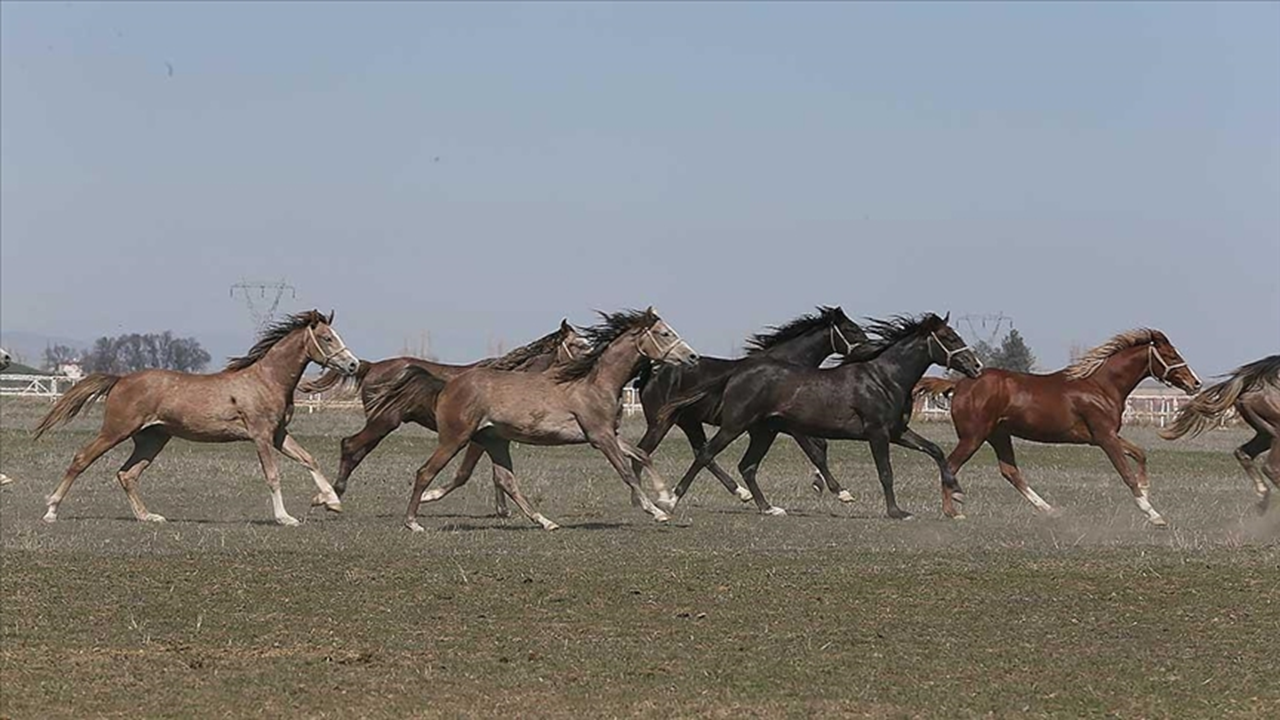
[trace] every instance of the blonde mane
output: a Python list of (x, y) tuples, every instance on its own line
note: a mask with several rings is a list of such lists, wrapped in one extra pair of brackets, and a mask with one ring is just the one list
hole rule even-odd
[(1106, 342), (1090, 350), (1062, 371), (1068, 379), (1080, 379), (1088, 377), (1098, 370), (1109, 358), (1126, 349), (1140, 345), (1147, 344), (1155, 341), (1159, 331), (1148, 328), (1139, 328), (1118, 334)]

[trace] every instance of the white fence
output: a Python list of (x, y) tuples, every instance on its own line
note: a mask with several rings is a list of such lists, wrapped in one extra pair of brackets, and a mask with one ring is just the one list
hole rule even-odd
[[(1128, 398), (1123, 419), (1124, 424), (1164, 427), (1172, 420), (1182, 405), (1190, 400), (1190, 396), (1140, 389)], [(0, 374), (0, 395), (46, 398), (52, 403), (78, 379), (62, 375), (22, 375)], [(322, 410), (350, 410), (360, 408), (360, 401), (350, 397), (328, 399), (319, 395), (299, 395), (295, 406), (310, 413)], [(944, 399), (929, 398), (916, 403), (915, 417), (925, 421), (948, 421), (950, 416), (949, 402)], [(638, 392), (632, 387), (626, 387), (623, 396), (624, 414), (628, 417), (641, 414)], [(1222, 425), (1230, 424), (1235, 420), (1233, 411), (1224, 418)]]

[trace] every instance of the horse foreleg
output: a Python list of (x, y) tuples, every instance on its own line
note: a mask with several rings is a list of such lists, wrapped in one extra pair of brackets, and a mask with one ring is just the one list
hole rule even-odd
[(286, 526), (296, 526), (300, 523), (286, 512), (280, 488), (279, 470), (275, 457), (273, 443), (264, 437), (255, 438), (255, 443), (263, 473), (271, 495), (274, 519), (278, 524)]
[(641, 508), (659, 522), (670, 520), (668, 514), (655, 505), (643, 492), (640, 487), (639, 479), (628, 462), (626, 453), (622, 449), (619, 439), (611, 425), (604, 430), (590, 431), (586, 428), (582, 428), (589, 442), (604, 455), (624, 482), (630, 488), (632, 504)]
[(311, 501), (312, 506), (324, 505), (326, 509), (332, 512), (342, 512), (341, 503), (339, 497), (324, 475), (315, 459), (286, 432), (280, 436), (277, 447), (282, 454), (305, 467), (311, 475), (318, 492)]
[(1096, 439), (1096, 443), (1104, 452), (1130, 489), (1136, 505), (1146, 515), (1149, 522), (1158, 527), (1163, 527), (1167, 525), (1167, 521), (1156, 511), (1150, 502), (1148, 488), (1142, 485), (1128, 463), (1124, 446), (1119, 437), (1113, 433)]
[(813, 482), (815, 492), (821, 493), (823, 485), (843, 503), (854, 503), (854, 498), (848, 490), (842, 488), (835, 479), (829, 468), (827, 451), (828, 445), (824, 439), (794, 434), (793, 438), (814, 467), (817, 476)]
[(715, 457), (731, 444), (738, 437), (743, 433), (746, 429), (728, 428), (722, 425), (716, 434), (710, 441), (699, 450), (690, 466), (678, 484), (674, 492), (674, 497), (669, 504), (663, 506), (667, 512), (672, 512), (686, 493), (699, 472), (713, 461)]
[(448, 436), (442, 433), (438, 440), (438, 446), (426, 463), (418, 470), (412, 490), (404, 523), (407, 528), (416, 532), (421, 532), (425, 529), (417, 522), (417, 513), (421, 498), (427, 488), (434, 479), (469, 441), (465, 435), (455, 434)]
[(378, 416), (367, 418), (365, 426), (356, 434), (345, 438), (341, 441), (341, 456), (338, 475), (333, 486), (335, 492), (340, 498), (345, 492), (349, 477), (368, 454), (374, 450), (380, 442), (400, 425), (399, 419)]
[(509, 441), (497, 439), (489, 439), (485, 441), (484, 450), (489, 453), (494, 466), (495, 481), (503, 491), (507, 493), (527, 517), (547, 530), (556, 530), (560, 527), (535, 510), (519, 490), (514, 474)]

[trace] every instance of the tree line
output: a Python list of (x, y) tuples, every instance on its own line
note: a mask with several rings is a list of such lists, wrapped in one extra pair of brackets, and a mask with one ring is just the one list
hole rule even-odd
[(80, 350), (64, 345), (53, 345), (45, 348), (43, 362), (45, 369), (54, 370), (65, 364), (77, 363), (87, 372), (122, 374), (153, 368), (167, 369), (185, 372), (199, 372), (206, 369), (212, 358), (194, 337), (179, 338), (170, 331), (159, 333), (133, 333), (110, 337), (99, 337), (89, 350)]

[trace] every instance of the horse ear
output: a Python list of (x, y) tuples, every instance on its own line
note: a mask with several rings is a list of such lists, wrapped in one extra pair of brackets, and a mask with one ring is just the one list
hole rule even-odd
[(560, 326), (561, 331), (566, 333), (572, 331), (572, 326), (568, 322), (566, 317), (562, 319)]
[(652, 305), (649, 305), (645, 311), (646, 317), (652, 320), (656, 320), (658, 317)]
[(335, 312), (331, 307), (331, 310), (326, 321), (326, 324), (332, 325), (334, 320)]
[(947, 312), (943, 318), (943, 322), (944, 324), (949, 322), (950, 314), (949, 310)]

